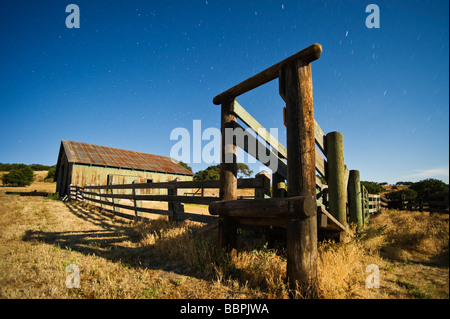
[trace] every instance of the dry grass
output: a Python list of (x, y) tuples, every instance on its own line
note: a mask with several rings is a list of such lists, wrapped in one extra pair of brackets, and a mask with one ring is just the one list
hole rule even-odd
[(1, 176), (7, 172), (0, 172), (0, 194), (4, 194), (7, 192), (31, 192), (36, 190), (38, 192), (45, 192), (52, 193), (56, 192), (56, 183), (49, 182), (45, 182), (44, 180), (48, 173), (48, 171), (35, 171), (34, 173), (35, 177), (35, 181), (30, 186), (22, 187), (14, 187), (4, 186), (1, 180)]
[[(239, 236), (244, 239), (237, 252), (227, 254), (215, 248), (216, 232), (202, 233), (194, 232), (201, 224), (192, 222), (180, 224), (170, 223), (165, 218), (147, 222), (134, 222), (110, 215), (88, 206), (39, 198), (0, 195), (0, 298), (288, 298), (289, 292), (286, 286), (286, 262), (284, 248), (270, 249), (256, 236), (244, 231)], [(387, 211), (371, 219), (369, 228), (357, 234), (352, 228), (342, 243), (322, 242), (318, 248), (318, 298), (449, 298), (448, 285), (448, 216), (424, 213)], [(81, 289), (69, 289), (65, 286), (66, 266), (73, 263), (80, 267)], [(380, 269), (380, 289), (365, 287), (366, 266), (375, 263)]]

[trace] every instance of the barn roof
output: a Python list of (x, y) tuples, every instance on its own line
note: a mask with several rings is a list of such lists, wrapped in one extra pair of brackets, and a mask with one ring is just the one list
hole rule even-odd
[(164, 156), (157, 155), (103, 146), (66, 140), (62, 140), (61, 147), (61, 152), (63, 148), (70, 164), (71, 163), (104, 166), (149, 171), (192, 176), (193, 173), (179, 164), (176, 163), (169, 158)]

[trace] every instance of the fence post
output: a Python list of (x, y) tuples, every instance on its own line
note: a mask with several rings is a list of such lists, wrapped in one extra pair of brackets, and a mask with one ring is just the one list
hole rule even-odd
[[(227, 129), (234, 129), (237, 123), (236, 116), (230, 111), (235, 99), (229, 99), (222, 102), (221, 109), (221, 152), (220, 175), (220, 183), (219, 194), (220, 200), (237, 200), (237, 171), (236, 146), (232, 143), (227, 145), (226, 133)], [(236, 240), (237, 232), (236, 223), (231, 217), (219, 217), (218, 232), (218, 244), (219, 248), (229, 250), (236, 247)]]
[(347, 225), (346, 210), (346, 205), (347, 191), (345, 183), (345, 168), (344, 161), (343, 138), (342, 132), (331, 132), (326, 135), (327, 164), (328, 168), (327, 172), (328, 176), (329, 204), (330, 212), (341, 224), (345, 226)]
[(349, 176), (348, 189), (349, 214), (349, 221), (357, 224), (359, 230), (364, 224), (362, 214), (363, 216), (362, 209), (362, 202), (360, 180), (360, 172), (357, 170), (350, 170)]
[(270, 176), (267, 172), (263, 171), (255, 175), (255, 179), (259, 180), (262, 186), (260, 187), (256, 187), (255, 190), (255, 198), (257, 198), (264, 199), (266, 195), (270, 195)]
[[(279, 78), (280, 92), (286, 104), (287, 149), (288, 165), (287, 171), (288, 197), (303, 195), (316, 197), (315, 166), (314, 107), (313, 109), (313, 100), (311, 65), (298, 60), (285, 65), (280, 71)], [(294, 291), (299, 288), (302, 295), (315, 295), (317, 288), (317, 210), (314, 206), (314, 210), (306, 214), (310, 217), (304, 218), (295, 217), (287, 220), (287, 274), (289, 287)]]
[(72, 190), (72, 184), (70, 184), (69, 187), (68, 197), (68, 201), (72, 201), (71, 200), (72, 196), (71, 198)]
[[(118, 198), (112, 198), (112, 202), (113, 210), (114, 214), (119, 213), (119, 209), (121, 209), (115, 205), (118, 204), (119, 200)], [(112, 195), (117, 195), (118, 193), (118, 189), (111, 188), (111, 191)], [(115, 185), (114, 182), (111, 182), (111, 186)]]
[[(179, 219), (178, 213), (180, 210), (180, 203), (179, 203), (175, 201), (169, 201), (168, 204), (168, 210), (172, 212), (172, 216), (169, 215), (169, 221), (178, 221)], [(177, 189), (177, 180), (176, 178), (173, 182), (172, 186), (168, 188), (168, 195), (173, 196), (177, 196), (178, 192)]]
[(287, 194), (286, 189), (285, 179), (279, 174), (277, 173), (273, 173), (272, 176), (272, 197), (277, 198), (282, 197), (286, 197)]
[(84, 203), (86, 203), (87, 199), (87, 195), (85, 195), (85, 191), (86, 187), (87, 186), (89, 185), (84, 185), (82, 188), (81, 193), (83, 200)]
[[(135, 211), (135, 216), (139, 218), (143, 217), (142, 216), (142, 212), (138, 211), (137, 208), (142, 207), (142, 200), (136, 200), (136, 195), (140, 195), (141, 194), (141, 190), (134, 187), (133, 186), (132, 191), (133, 199)], [(136, 184), (136, 180), (135, 179), (132, 183), (133, 185)]]
[[(99, 190), (99, 194), (100, 206), (101, 210), (103, 210), (104, 206), (102, 202), (103, 202), (104, 198), (102, 196), (104, 193), (104, 189), (100, 188)], [(102, 185), (100, 182), (99, 186), (101, 187)]]

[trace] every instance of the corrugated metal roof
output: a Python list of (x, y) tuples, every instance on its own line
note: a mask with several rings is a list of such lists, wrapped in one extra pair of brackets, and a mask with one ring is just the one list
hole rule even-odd
[(193, 173), (182, 166), (174, 162), (168, 157), (127, 150), (78, 142), (62, 140), (62, 143), (69, 162), (73, 163), (104, 166), (141, 170), (156, 172), (160, 172), (185, 175), (193, 175)]

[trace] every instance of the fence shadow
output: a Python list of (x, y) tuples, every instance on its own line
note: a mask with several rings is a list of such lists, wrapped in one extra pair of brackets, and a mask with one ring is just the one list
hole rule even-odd
[(28, 241), (36, 241), (50, 244), (62, 249), (68, 249), (88, 255), (95, 255), (109, 260), (115, 262), (120, 262), (128, 267), (136, 268), (157, 269), (182, 275), (197, 276), (189, 266), (164, 260), (164, 256), (157, 256), (151, 245), (139, 246), (136, 243), (141, 240), (142, 236), (140, 232), (136, 231), (136, 224), (131, 221), (120, 218), (114, 218), (113, 214), (102, 212), (66, 202), (65, 204), (69, 211), (76, 216), (92, 224), (98, 228), (94, 230), (79, 230), (56, 232), (52, 232), (31, 230), (27, 230), (21, 240)]

